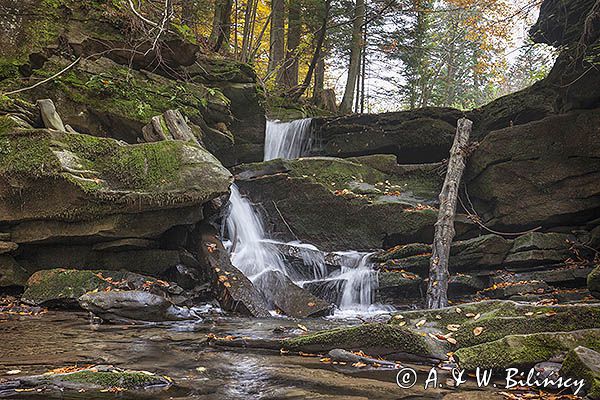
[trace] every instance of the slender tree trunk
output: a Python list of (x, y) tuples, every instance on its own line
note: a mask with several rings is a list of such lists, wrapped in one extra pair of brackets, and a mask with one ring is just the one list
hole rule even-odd
[(212, 47), (213, 51), (218, 52), (224, 45), (228, 47), (230, 38), (231, 26), (231, 17), (233, 4), (233, 0), (216, 0), (212, 28), (209, 40)]
[(258, 0), (248, 0), (246, 4), (244, 15), (244, 25), (242, 38), (241, 55), (241, 61), (246, 62), (251, 49), (253, 32), (252, 31), (254, 26), (256, 6)]
[(181, 0), (181, 23), (193, 29), (195, 25), (195, 1), (191, 0)]
[(288, 13), (288, 23), (287, 48), (285, 57), (284, 80), (287, 88), (292, 88), (298, 85), (299, 64), (298, 59), (298, 48), (301, 38), (301, 10), (299, 0), (289, 0)]
[[(284, 59), (285, 51), (285, 0), (271, 0), (271, 20), (270, 43), (270, 50), (268, 72), (271, 73), (281, 67)], [(277, 71), (277, 79), (278, 87), (282, 80), (282, 75), (281, 71)]]
[(364, 0), (356, 0), (355, 11), (352, 36), (351, 53), (347, 80), (345, 90), (340, 108), (340, 112), (344, 113), (348, 113), (352, 111), (352, 107), (356, 85), (360, 69), (360, 57), (362, 45), (362, 30), (365, 20), (365, 4)]
[(367, 52), (367, 24), (365, 24), (363, 31), (363, 45), (362, 50), (361, 73), (361, 77), (360, 100), (360, 113), (364, 113), (366, 93), (365, 94), (366, 82), (366, 74)]
[(309, 87), (317, 64), (322, 55), (323, 44), (324, 44), (327, 31), (327, 25), (331, 8), (331, 0), (325, 0), (324, 4), (322, 25), (316, 34), (317, 38), (317, 42), (315, 45), (315, 50), (305, 78), (302, 84), (291, 91), (290, 98), (297, 100), (302, 96)]
[(427, 308), (442, 308), (448, 305), (447, 293), (449, 276), (448, 265), (451, 244), (455, 234), (454, 223), (459, 185), (465, 166), (465, 147), (468, 142), (472, 127), (472, 121), (462, 117), (458, 122), (456, 134), (453, 145), (450, 151), (450, 157), (446, 177), (439, 197), (440, 203), (438, 217), (436, 224), (429, 272), (429, 280), (426, 301)]
[(325, 54), (322, 54), (317, 63), (315, 68), (314, 77), (315, 79), (313, 93), (313, 103), (318, 106), (321, 106), (322, 98), (322, 94), (324, 89), (325, 71)]

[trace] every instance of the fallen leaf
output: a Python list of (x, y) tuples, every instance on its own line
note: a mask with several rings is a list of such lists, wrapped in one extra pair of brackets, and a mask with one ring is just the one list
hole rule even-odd
[(456, 312), (456, 313), (460, 314), (462, 311), (458, 306), (455, 310)]
[(473, 313), (466, 313), (465, 315), (466, 317), (471, 318), (475, 316), (475, 314)]
[(474, 320), (478, 320), (481, 316), (481, 314), (479, 313), (474, 316)]
[(198, 372), (204, 372), (208, 369), (205, 367), (197, 367), (195, 370)]
[(316, 305), (316, 303), (312, 302), (307, 303), (307, 306), (310, 307), (315, 307)]
[(405, 318), (401, 315), (396, 315), (392, 318), (397, 319), (402, 319)]
[(355, 362), (357, 363), (353, 363), (352, 366), (358, 368), (363, 368), (367, 366), (368, 365), (362, 362)]
[(15, 369), (17, 370), (11, 370), (5, 373), (8, 375), (15, 375), (21, 373), (21, 370)]
[(483, 327), (477, 327), (473, 329), (473, 333), (476, 337), (477, 336), (481, 335), (484, 329)]
[(442, 316), (438, 314), (438, 315), (435, 316), (436, 319), (441, 320), (442, 318)]
[(446, 328), (451, 331), (455, 332), (459, 330), (460, 326), (459, 324), (448, 324)]
[(426, 320), (424, 319), (419, 321), (414, 325), (418, 328), (422, 327), (426, 322)]
[(557, 314), (558, 313), (554, 311), (550, 311), (550, 312), (545, 313), (545, 316), (549, 317)]
[(405, 326), (406, 325), (406, 321), (402, 321), (397, 325), (401, 326)]
[(457, 344), (457, 340), (451, 337), (447, 337), (446, 340), (449, 343), (455, 345)]
[(535, 314), (532, 312), (528, 312), (524, 314), (527, 316), (532, 316)]
[(301, 324), (296, 325), (298, 326), (298, 328), (306, 332), (308, 332), (308, 328), (305, 326)]
[(232, 287), (230, 286), (232, 285), (228, 282), (224, 282), (223, 285), (228, 288)]

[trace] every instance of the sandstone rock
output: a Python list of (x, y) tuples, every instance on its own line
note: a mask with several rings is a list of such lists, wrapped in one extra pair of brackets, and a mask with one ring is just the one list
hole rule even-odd
[(215, 228), (208, 225), (198, 226), (197, 236), (199, 261), (204, 265), (204, 274), (211, 283), (216, 297), (221, 306), (225, 310), (239, 313), (243, 315), (257, 317), (270, 317), (268, 305), (263, 297), (248, 278), (232, 264), (229, 255), (223, 246)]
[[(46, 130), (36, 130), (21, 134), (3, 135), (1, 140), (10, 144), (11, 151), (0, 160), (0, 213), (3, 223), (10, 223), (12, 238), (15, 243), (56, 242), (69, 237), (156, 238), (174, 225), (193, 224), (202, 219), (202, 205), (228, 192), (232, 176), (213, 156), (201, 147), (178, 141), (152, 143), (130, 146), (113, 140)], [(71, 153), (75, 156), (68, 159), (56, 155), (58, 151)], [(11, 190), (16, 186), (20, 187), (19, 191)], [(85, 177), (80, 173), (85, 169)]]
[[(585, 392), (580, 394), (587, 394), (588, 398), (593, 399), (600, 398), (600, 353), (587, 347), (579, 346), (570, 351), (567, 355), (560, 370), (560, 374), (564, 376), (579, 380), (583, 379), (585, 383), (584, 388)], [(600, 350), (597, 345), (595, 350)]]
[(167, 110), (161, 115), (152, 117), (151, 123), (143, 127), (142, 131), (144, 138), (147, 142), (154, 142), (164, 140), (178, 140), (194, 142), (198, 144), (198, 140), (194, 135), (192, 130), (179, 110)]
[(471, 157), (467, 167), (465, 180), (475, 208), (489, 227), (506, 231), (528, 229), (542, 225), (546, 228), (557, 225), (574, 226), (586, 221), (600, 209), (599, 190), (597, 183), (600, 173), (600, 132), (596, 127), (600, 122), (600, 113), (595, 109), (548, 117), (539, 121), (500, 130), (488, 134)]
[(111, 251), (113, 252), (144, 249), (157, 247), (158, 243), (154, 241), (145, 239), (128, 238), (107, 242), (103, 242), (96, 244), (92, 246), (92, 250), (99, 251)]
[(413, 274), (405, 272), (380, 272), (378, 275), (378, 288), (376, 297), (376, 301), (385, 304), (393, 304), (401, 299), (412, 298), (421, 298), (424, 294), (422, 286), (423, 282), (422, 278)]
[(530, 267), (548, 264), (553, 264), (561, 262), (567, 259), (570, 255), (569, 251), (571, 238), (568, 235), (556, 233), (547, 233), (534, 232), (521, 236), (514, 240), (513, 246), (504, 261), (504, 264), (510, 267)]
[(134, 290), (132, 291), (115, 291), (88, 293), (81, 296), (78, 301), (82, 308), (91, 312), (106, 321), (116, 322), (133, 320), (138, 321), (155, 322), (189, 320), (196, 320), (201, 318), (192, 310), (185, 307), (180, 307), (176, 306), (165, 298), (148, 292), (142, 291)]
[(456, 122), (461, 115), (460, 111), (446, 108), (427, 108), (418, 110), (379, 114), (366, 114), (318, 120), (316, 134), (323, 142), (323, 148), (317, 153), (335, 157), (344, 157), (374, 154), (395, 154), (400, 164), (435, 162), (447, 158), (451, 147), (456, 127)]
[(528, 368), (540, 362), (546, 361), (563, 353), (579, 346), (596, 346), (600, 337), (600, 329), (583, 329), (569, 332), (538, 333), (518, 335), (510, 335), (498, 340), (470, 347), (458, 349), (454, 355), (459, 361), (460, 366), (468, 370), (473, 370), (478, 367), (484, 369)]
[(77, 299), (87, 292), (120, 289), (128, 290), (145, 288), (164, 294), (172, 289), (153, 278), (129, 272), (96, 270), (90, 271), (59, 269), (37, 271), (27, 280), (27, 288), (21, 300), (29, 304), (51, 306), (64, 306), (71, 307), (77, 304)]
[(5, 255), (0, 255), (0, 288), (4, 287), (23, 286), (26, 284), (28, 276), (27, 272), (15, 261), (13, 257)]
[[(269, 217), (267, 224), (272, 226), (276, 238), (284, 241), (299, 240), (309, 243), (318, 243), (322, 251), (345, 249), (363, 250), (430, 239), (438, 212), (434, 207), (441, 178), (436, 174), (424, 173), (420, 170), (404, 171), (404, 173), (388, 174), (360, 162), (330, 158), (304, 158), (297, 160), (274, 160), (270, 162), (240, 166), (234, 169), (240, 190), (249, 196), (254, 203), (261, 203)], [(358, 194), (351, 191), (351, 182), (369, 182), (383, 192), (374, 195)], [(385, 160), (393, 162), (393, 157), (388, 156)]]
[(330, 314), (332, 310), (332, 304), (313, 295), (308, 291), (296, 285), (282, 273), (277, 271), (267, 271), (255, 279), (254, 283), (257, 287), (265, 289), (265, 294), (275, 307), (280, 310), (287, 316), (294, 318), (323, 317)]

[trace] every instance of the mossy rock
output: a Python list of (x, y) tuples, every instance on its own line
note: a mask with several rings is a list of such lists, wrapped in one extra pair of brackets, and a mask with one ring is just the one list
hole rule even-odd
[(26, 271), (18, 264), (12, 256), (4, 255), (0, 255), (0, 288), (5, 287), (10, 287), (17, 286), (21, 287), (25, 285), (27, 281), (28, 275)]
[(77, 304), (77, 299), (87, 292), (94, 291), (102, 291), (106, 289), (126, 289), (141, 288), (145, 284), (155, 284), (158, 288), (157, 279), (133, 273), (122, 271), (89, 270), (61, 269), (42, 270), (34, 273), (27, 282), (27, 287), (21, 299), (28, 304), (54, 306), (73, 306)]
[(509, 335), (501, 339), (469, 347), (459, 349), (454, 353), (461, 367), (468, 370), (473, 370), (478, 367), (484, 369), (490, 368), (500, 370), (508, 368), (526, 368), (561, 355), (579, 346), (583, 346), (598, 350), (600, 349), (600, 329), (583, 329), (569, 332), (550, 332), (516, 335)]
[[(508, 335), (533, 333), (570, 331), (582, 329), (600, 328), (600, 306), (587, 304), (575, 305), (539, 306), (509, 301), (489, 300), (436, 310), (423, 310), (400, 313), (403, 318), (396, 317), (391, 319), (392, 325), (405, 320), (410, 327), (422, 320), (427, 321), (421, 329), (444, 335), (448, 333), (447, 325), (458, 325), (458, 329), (451, 336), (458, 341), (456, 347), (468, 347), (500, 339)], [(479, 335), (474, 335), (475, 328), (484, 328)]]
[(600, 266), (594, 268), (587, 278), (587, 287), (591, 294), (597, 298), (600, 298)]
[(585, 382), (584, 390), (588, 397), (592, 399), (596, 399), (600, 398), (600, 353), (591, 349), (580, 346), (569, 351), (563, 363), (560, 371), (561, 375), (575, 379), (583, 379)]
[(111, 389), (128, 390), (140, 390), (148, 388), (167, 388), (171, 386), (173, 382), (171, 378), (144, 371), (124, 370), (115, 368), (111, 366), (98, 366), (69, 373), (57, 373), (52, 371), (43, 375), (29, 376), (20, 377), (14, 386), (26, 390), (41, 387), (52, 390), (53, 389), (63, 391), (107, 391)]
[(335, 348), (339, 348), (351, 351), (361, 350), (372, 356), (386, 356), (390, 358), (409, 355), (431, 359), (440, 359), (445, 358), (446, 350), (444, 346), (429, 337), (402, 327), (383, 323), (372, 323), (346, 328), (341, 328), (317, 332), (289, 339), (283, 341), (283, 347), (288, 350), (293, 351), (313, 352), (323, 354)]
[[(243, 193), (247, 193), (254, 202), (262, 203), (271, 219), (269, 223), (275, 225), (275, 231), (284, 235), (285, 239), (294, 240), (294, 235), (289, 233), (290, 226), (296, 237), (306, 242), (319, 243), (321, 249), (327, 251), (346, 249), (365, 250), (414, 241), (429, 240), (437, 215), (435, 200), (440, 178), (434, 174), (422, 177), (415, 172), (386, 170), (382, 172), (365, 162), (325, 157), (314, 157), (295, 160), (276, 160), (239, 166), (233, 169), (237, 183)], [(356, 188), (368, 188), (374, 189), (369, 191)]]
[[(66, 221), (89, 220), (118, 213), (138, 213), (160, 209), (186, 207), (203, 204), (212, 199), (228, 192), (232, 177), (214, 156), (198, 145), (179, 141), (167, 141), (135, 145), (127, 145), (111, 139), (39, 129), (11, 132), (0, 136), (0, 151), (4, 155), (0, 160), (0, 198), (0, 214), (10, 221), (38, 219), (52, 219)], [(17, 185), (22, 188), (19, 194), (8, 188)], [(23, 205), (20, 198), (28, 198), (27, 204)]]

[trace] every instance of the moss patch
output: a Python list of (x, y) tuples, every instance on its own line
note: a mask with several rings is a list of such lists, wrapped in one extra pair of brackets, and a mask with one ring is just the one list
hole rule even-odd
[(92, 369), (65, 374), (55, 375), (49, 377), (50, 380), (64, 382), (82, 384), (105, 389), (113, 388), (134, 389), (157, 385), (169, 385), (170, 383), (166, 378), (153, 374), (134, 371), (96, 371)]

